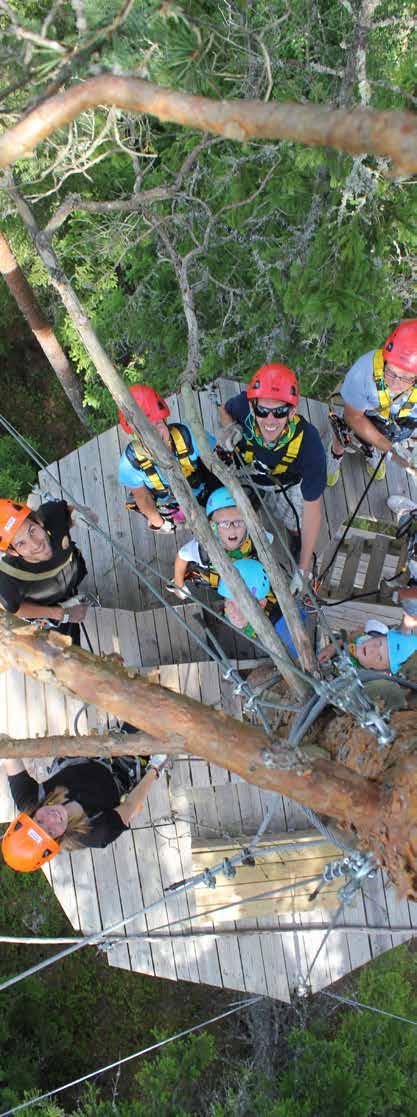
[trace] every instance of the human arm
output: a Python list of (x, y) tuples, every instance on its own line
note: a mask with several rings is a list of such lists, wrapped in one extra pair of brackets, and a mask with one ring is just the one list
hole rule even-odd
[(148, 526), (159, 528), (164, 524), (164, 519), (158, 510), (153, 496), (150, 490), (144, 484), (137, 488), (133, 488), (132, 491), (138, 510), (144, 515), (148, 522)]
[(410, 467), (409, 461), (394, 450), (392, 441), (379, 431), (370, 418), (363, 412), (345, 403), (344, 412), (345, 419), (349, 427), (361, 438), (382, 453), (392, 452), (392, 460), (398, 465), (404, 468)]
[(18, 775), (26, 770), (25, 769), (22, 761), (18, 759), (9, 758), (5, 758), (3, 761), (4, 767), (8, 777)]
[[(217, 444), (227, 451), (231, 453), (242, 437), (242, 431), (240, 423), (240, 415), (237, 413), (235, 404), (236, 400), (240, 402), (240, 396), (233, 398), (224, 405), (220, 405), (218, 412), (220, 427), (217, 438)], [(246, 394), (243, 394), (246, 401)]]
[(15, 613), (15, 616), (28, 621), (39, 619), (45, 619), (60, 623), (64, 623), (64, 617), (67, 616), (69, 623), (76, 623), (84, 619), (88, 608), (88, 604), (82, 604), (71, 606), (65, 609), (65, 605), (37, 605), (24, 599)]
[(115, 810), (126, 827), (130, 824), (131, 820), (143, 809), (149, 793), (154, 782), (158, 777), (158, 772), (150, 766), (141, 780), (126, 797), (124, 800)]
[(321, 519), (321, 496), (315, 500), (311, 501), (304, 500), (303, 507), (303, 513), (301, 535), (301, 551), (298, 565), (300, 570), (309, 573), (312, 566), (314, 549), (320, 531)]

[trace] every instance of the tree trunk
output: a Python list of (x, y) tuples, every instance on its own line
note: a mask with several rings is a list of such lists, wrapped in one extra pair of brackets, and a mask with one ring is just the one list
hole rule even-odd
[[(66, 639), (54, 633), (43, 634), (6, 613), (0, 616), (0, 639), (1, 657), (4, 663), (66, 692), (134, 724), (156, 739), (165, 752), (187, 752), (234, 771), (248, 782), (288, 796), (322, 814), (330, 815), (346, 828), (355, 830), (359, 837), (386, 867), (402, 893), (417, 900), (417, 755), (415, 751), (403, 757), (378, 779), (367, 779), (328, 758), (312, 759), (308, 749), (293, 748), (282, 740), (272, 743), (262, 729), (242, 723), (219, 711), (161, 687), (125, 668), (117, 657), (103, 659), (67, 644)], [(344, 744), (349, 748), (354, 740), (356, 729), (353, 725), (350, 741), (345, 732)], [(393, 715), (393, 725), (401, 724), (401, 714), (410, 716), (408, 710)], [(376, 749), (375, 738), (369, 734), (369, 750)], [(77, 740), (79, 754), (82, 755), (82, 737)], [(338, 722), (334, 719), (334, 736)], [(9, 744), (9, 757), (14, 752)]]
[(53, 369), (78, 418), (85, 428), (89, 429), (82, 400), (82, 390), (78, 379), (52, 328), (46, 319), (36, 300), (32, 289), (20, 268), (5, 237), (0, 230), (0, 271), (10, 291)]
[(288, 687), (302, 699), (307, 694), (307, 681), (300, 672), (294, 672), (287, 651), (267, 618), (246, 586), (221, 544), (210, 530), (206, 517), (196, 500), (176, 461), (142, 411), (136, 404), (100, 342), (72, 287), (60, 266), (59, 261), (47, 238), (39, 229), (30, 208), (15, 186), (9, 171), (5, 176), (5, 181), (13, 201), (33, 240), (35, 246), (48, 271), (53, 286), (60, 296), (90, 356), (99, 375), (132, 427), (141, 434), (150, 453), (160, 466), (179, 503), (186, 513), (189, 527), (207, 550), (216, 567), (241, 605), (248, 620), (257, 633), (260, 640), (287, 682)]

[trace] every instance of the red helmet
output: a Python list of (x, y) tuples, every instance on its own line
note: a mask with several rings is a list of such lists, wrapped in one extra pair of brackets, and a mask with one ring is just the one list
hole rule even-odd
[(253, 399), (258, 398), (273, 399), (290, 404), (296, 408), (299, 398), (298, 382), (293, 371), (285, 365), (278, 363), (272, 363), (263, 366), (254, 374), (247, 388), (247, 399)]
[[(155, 389), (148, 385), (137, 384), (130, 386), (129, 390), (134, 400), (143, 411), (151, 423), (155, 423), (166, 418), (170, 415), (170, 410), (166, 402)], [(132, 434), (133, 430), (128, 424), (122, 412), (118, 410), (118, 421), (127, 434)]]
[(5, 833), (2, 842), (2, 851), (4, 859), (8, 865), (16, 871), (25, 872), (31, 872), (37, 870), (47, 861), (51, 860), (60, 851), (60, 845), (32, 818), (22, 811), (12, 822)]
[(383, 350), (383, 354), (384, 360), (388, 361), (398, 368), (413, 375), (417, 380), (417, 319), (404, 320), (399, 324), (386, 340)]

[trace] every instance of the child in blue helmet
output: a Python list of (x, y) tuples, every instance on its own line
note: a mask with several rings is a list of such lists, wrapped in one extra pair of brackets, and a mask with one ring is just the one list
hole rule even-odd
[[(265, 570), (261, 563), (254, 559), (241, 559), (236, 561), (235, 566), (249, 589), (260, 605), (268, 614), (278, 635), (292, 656), (296, 658), (298, 654), (293, 642), (286, 623), (278, 606), (279, 617), (275, 609), (273, 620), (268, 611), (268, 598), (270, 594), (270, 582)], [(256, 636), (254, 629), (247, 621), (239, 605), (233, 598), (224, 579), (220, 578), (218, 586), (218, 594), (225, 599), (225, 615), (231, 623), (242, 631), (244, 635), (252, 638)], [(298, 609), (303, 622), (307, 615), (306, 611), (298, 604)]]
[[(355, 637), (348, 645), (348, 651), (354, 663), (362, 668), (389, 672), (393, 675), (397, 674), (402, 666), (417, 650), (417, 633), (409, 631), (407, 626), (403, 629), (404, 621), (401, 629), (390, 629), (378, 622), (369, 621), (367, 625), (368, 631)], [(321, 664), (325, 663), (332, 659), (336, 652), (334, 645), (330, 645), (321, 651), (318, 658)]]
[[(217, 535), (231, 559), (235, 561), (245, 558), (257, 558), (255, 547), (249, 535), (244, 518), (231, 494), (222, 486), (213, 491), (208, 498), (206, 505), (206, 513), (213, 531)], [(173, 591), (179, 596), (186, 597), (185, 581), (191, 578), (194, 583), (210, 586), (217, 590), (220, 577), (212, 563), (208, 554), (196, 538), (192, 539), (179, 549), (175, 562)], [(265, 537), (270, 544), (273, 540), (273, 536), (265, 530)]]

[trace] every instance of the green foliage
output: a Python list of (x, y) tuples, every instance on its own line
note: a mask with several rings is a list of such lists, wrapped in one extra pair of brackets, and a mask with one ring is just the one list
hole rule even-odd
[(17, 446), (13, 437), (6, 435), (0, 438), (0, 497), (6, 497), (13, 500), (24, 501), (28, 495), (37, 479), (36, 468), (21, 448)]

